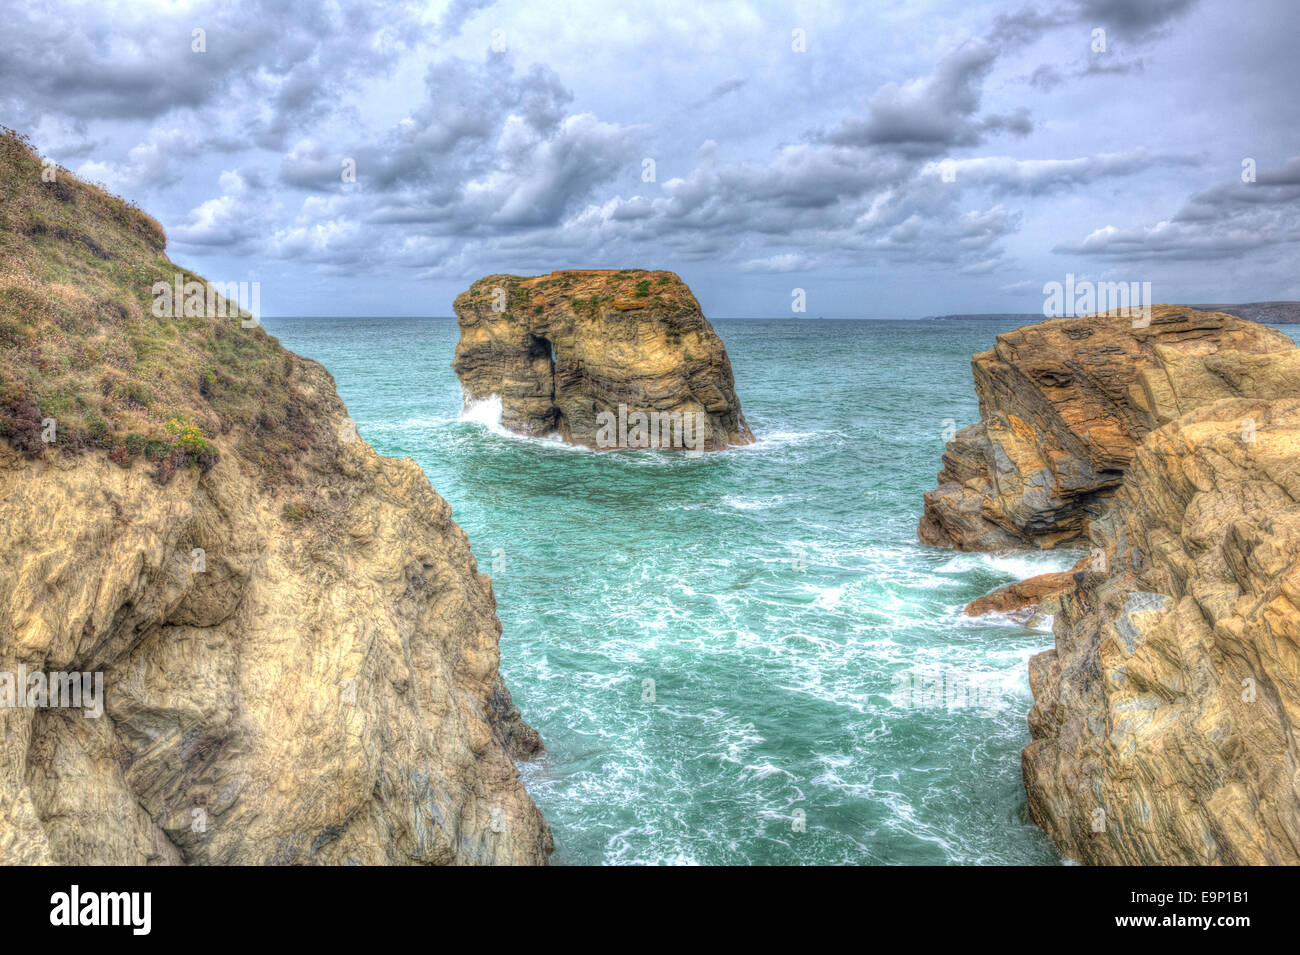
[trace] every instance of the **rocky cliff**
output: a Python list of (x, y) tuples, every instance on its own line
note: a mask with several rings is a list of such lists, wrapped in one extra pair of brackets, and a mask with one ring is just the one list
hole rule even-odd
[[(5, 864), (402, 864), (545, 863), (552, 846), (549, 829), (522, 786), (513, 761), (541, 748), (537, 736), (522, 720), (498, 674), (500, 628), (489, 578), (478, 573), (465, 536), (413, 461), (381, 458), (357, 435), (325, 369), (287, 351), (220, 295), (213, 315), (208, 285), (166, 259), (162, 229), (137, 209), (41, 162), (19, 137), (0, 135), (0, 622), (0, 860)], [(196, 290), (207, 308), (159, 308), (166, 286)]]
[[(1250, 377), (1237, 369), (1247, 356), (1275, 355), (1275, 365), (1296, 347), (1282, 332), (1223, 314), (1199, 312), (1182, 306), (1155, 306), (1147, 326), (1117, 314), (1051, 320), (998, 335), (995, 348), (971, 359), (982, 420), (956, 433), (945, 451), (936, 489), (926, 493), (918, 535), (925, 543), (971, 550), (1079, 545), (1086, 541), (1089, 522), (1101, 513), (1120, 482), (1142, 437), (1156, 426), (1210, 399), (1253, 394), (1275, 394), (1286, 385), (1268, 363), (1251, 362)], [(1175, 378), (1186, 382), (1175, 399), (1169, 382)]]
[[(1058, 597), (1054, 648), (1031, 659), (1030, 682), (1036, 700), (1029, 719), (1033, 739), (1021, 759), (1031, 815), (1068, 857), (1092, 863), (1300, 864), (1300, 535), (1300, 400), (1226, 399), (1199, 407), (1148, 434), (1136, 450), (1110, 508), (1091, 528), (1091, 542), (1099, 551), (1077, 588)], [(1291, 373), (1300, 380), (1300, 362), (1291, 361)]]
[(496, 396), (502, 403), (502, 426), (537, 438), (556, 434), (568, 442), (599, 448), (640, 447), (711, 450), (754, 441), (736, 397), (731, 366), (724, 348), (689, 289), (671, 271), (613, 270), (560, 271), (535, 278), (493, 274), (476, 282), (454, 302), (461, 334), (453, 363), (468, 404)]
[(1091, 550), (1071, 571), (1034, 578), (974, 602), (967, 612), (1020, 612), (1038, 602), (1054, 616), (1055, 647), (1032, 658), (1028, 673), (1035, 702), (1028, 719), (1032, 740), (1021, 756), (1029, 813), (1068, 858), (1101, 864), (1300, 863), (1300, 761), (1296, 740), (1300, 705), (1300, 350), (1283, 334), (1226, 315), (1156, 306), (1149, 327), (1115, 315), (1051, 321), (1009, 333), (973, 361), (983, 420), (950, 441), (939, 488), (927, 495), (921, 538), (962, 548), (1078, 544)]

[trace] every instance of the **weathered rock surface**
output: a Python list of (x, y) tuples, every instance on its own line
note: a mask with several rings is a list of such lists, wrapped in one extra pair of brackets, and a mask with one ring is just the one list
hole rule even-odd
[(1069, 570), (1042, 574), (1000, 588), (968, 604), (964, 611), (966, 615), (975, 616), (991, 613), (1006, 614), (1019, 619), (1028, 620), (1038, 613), (1055, 614), (1058, 606), (1055, 598), (1077, 586), (1082, 580), (1081, 575), (1089, 558), (1085, 557)]
[(1091, 539), (1103, 559), (1089, 561), (1081, 585), (1059, 597), (1055, 648), (1032, 658), (1029, 678), (1036, 702), (1028, 720), (1033, 738), (1021, 759), (1031, 815), (1068, 857), (1091, 863), (1300, 864), (1300, 857), (1300, 541), (1300, 400), (1224, 399), (1192, 410), (1144, 437), (1107, 512), (1092, 524)]
[(454, 301), (461, 334), (453, 363), (468, 404), (497, 396), (502, 402), (502, 426), (519, 433), (539, 437), (557, 435), (571, 443), (595, 447), (612, 446), (600, 436), (603, 415), (636, 414), (701, 415), (707, 429), (698, 451), (752, 443), (753, 437), (741, 411), (728, 354), (689, 289), (671, 271), (559, 271), (535, 278), (498, 274), (481, 279)]
[(995, 349), (975, 355), (972, 364), (982, 421), (960, 430), (947, 445), (937, 488), (927, 493), (917, 536), (931, 545), (983, 551), (1032, 546), (1047, 548), (1084, 542), (1090, 521), (1101, 513), (1120, 482), (1140, 440), (1152, 428), (1206, 402), (1233, 396), (1300, 394), (1300, 352), (1283, 332), (1223, 314), (1199, 312), (1182, 306), (1154, 306), (1149, 326), (1135, 327), (1133, 318), (1113, 314), (1051, 320), (999, 335)]
[[(490, 581), (478, 572), (465, 536), (414, 461), (382, 458), (354, 433), (328, 372), (233, 317), (155, 318), (149, 310), (151, 284), (179, 271), (164, 255), (161, 229), (141, 213), (60, 171), (56, 189), (42, 184), (40, 162), (17, 137), (0, 137), (0, 299), (6, 306), (0, 337), (0, 658), (0, 674), (102, 673), (103, 715), (11, 696), (0, 709), (0, 864), (405, 864), (546, 863), (552, 834), (522, 786), (513, 761), (541, 748), (536, 733), (524, 724), (498, 674), (500, 628)], [(48, 441), (40, 437), (45, 419), (61, 424)]]

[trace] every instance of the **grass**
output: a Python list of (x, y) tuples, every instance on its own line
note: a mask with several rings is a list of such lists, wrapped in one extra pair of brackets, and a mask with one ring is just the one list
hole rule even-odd
[(619, 315), (618, 302), (649, 300), (641, 312), (654, 311), (669, 313), (699, 309), (698, 303), (688, 287), (672, 271), (620, 270), (567, 270), (531, 277), (504, 274), (488, 276), (476, 282), (456, 299), (456, 308), (480, 307), (491, 308), (496, 288), (506, 290), (505, 314), (510, 318), (544, 314), (548, 309), (562, 308), (583, 316)]
[[(0, 437), (24, 454), (78, 454), (99, 449), (123, 467), (146, 462), (164, 484), (179, 467), (209, 468), (221, 456), (221, 436), (242, 430), (235, 452), (272, 474), (286, 472), (305, 445), (304, 410), (288, 383), (296, 359), (260, 327), (244, 328), (232, 302), (225, 316), (159, 317), (153, 314), (155, 282), (204, 281), (168, 259), (162, 225), (132, 204), (43, 161), (24, 136), (0, 126)], [(55, 440), (49, 442), (48, 420), (53, 419)]]

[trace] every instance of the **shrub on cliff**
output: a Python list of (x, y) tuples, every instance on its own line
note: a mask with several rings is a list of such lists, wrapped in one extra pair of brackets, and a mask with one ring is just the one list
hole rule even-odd
[(271, 476), (288, 473), (308, 434), (290, 381), (296, 360), (260, 327), (242, 328), (237, 311), (219, 316), (153, 315), (154, 283), (204, 282), (165, 256), (166, 236), (160, 224), (132, 204), (42, 159), (22, 135), (0, 126), (0, 436), (22, 454), (104, 452), (122, 467), (142, 459), (151, 461), (160, 482), (184, 467), (208, 468), (220, 458), (219, 437), (237, 428), (252, 436), (238, 443), (237, 452)]

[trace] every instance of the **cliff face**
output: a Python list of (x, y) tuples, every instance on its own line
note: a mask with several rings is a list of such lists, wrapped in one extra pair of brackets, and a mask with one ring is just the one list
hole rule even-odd
[[(1295, 345), (1282, 332), (1223, 314), (1198, 312), (1182, 306), (1154, 306), (1149, 326), (1135, 328), (1133, 319), (1113, 314), (1051, 320), (999, 335), (995, 349), (975, 355), (972, 364), (982, 420), (958, 432), (948, 444), (936, 489), (926, 493), (918, 535), (927, 544), (971, 550), (1078, 545), (1086, 541), (1089, 522), (1101, 513), (1122, 478), (1142, 437), (1154, 427), (1196, 406), (1217, 398), (1284, 391), (1300, 394), (1300, 386), (1282, 372)], [(1243, 361), (1258, 355), (1274, 355), (1273, 364), (1253, 362), (1252, 378), (1233, 371)], [(1170, 380), (1185, 382), (1175, 398)]]
[(1090, 554), (1068, 572), (1034, 578), (974, 602), (967, 612), (1014, 612), (1037, 602), (1054, 615), (1055, 647), (1032, 658), (1028, 674), (1034, 700), (1022, 765), (1030, 815), (1069, 858), (1100, 864), (1300, 863), (1300, 758), (1296, 743), (1300, 703), (1300, 351), (1283, 334), (1227, 316), (1157, 306), (1146, 329), (1116, 315), (1051, 321), (1000, 336), (996, 348), (973, 359), (983, 419), (950, 442), (939, 489), (927, 495), (921, 538), (967, 549), (1069, 543), (1090, 546)]
[(1029, 677), (1036, 700), (1029, 721), (1033, 738), (1022, 759), (1030, 813), (1067, 856), (1093, 863), (1300, 864), (1300, 749), (1300, 424), (1300, 400), (1228, 399), (1198, 408), (1145, 436), (1106, 515), (1092, 523), (1091, 543), (1103, 552), (1083, 575), (1081, 585), (1059, 597), (1055, 648), (1032, 658)]
[[(6, 864), (269, 864), (545, 863), (552, 846), (549, 829), (521, 785), (513, 760), (541, 749), (497, 674), (499, 627), (489, 578), (478, 573), (464, 533), (414, 462), (382, 458), (356, 436), (328, 373), (232, 315), (155, 316), (154, 282), (171, 283), (180, 270), (166, 259), (161, 229), (140, 212), (59, 170), (56, 182), (43, 182), (38, 158), (15, 136), (2, 136), (0, 153), (0, 479), (0, 861)], [(15, 697), (13, 674), (37, 674), (36, 684), (57, 674), (88, 674), (81, 706), (50, 706), (38, 696)], [(102, 716), (88, 705), (93, 678), (102, 681)]]
[[(637, 447), (713, 450), (754, 441), (735, 393), (732, 370), (725, 349), (688, 288), (672, 272), (620, 271), (563, 271), (530, 278), (499, 274), (481, 279), (454, 301), (461, 334), (453, 363), (468, 403), (496, 396), (502, 401), (502, 426), (538, 438), (555, 434), (569, 442), (598, 448)], [(686, 431), (671, 432), (684, 418)]]

